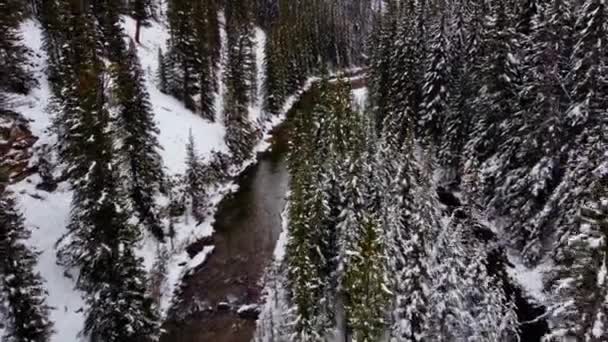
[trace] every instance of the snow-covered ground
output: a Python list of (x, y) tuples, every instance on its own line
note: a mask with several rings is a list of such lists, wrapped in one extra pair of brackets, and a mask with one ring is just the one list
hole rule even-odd
[(365, 109), (368, 95), (368, 89), (369, 88), (366, 87), (362, 88), (354, 89), (353, 92), (354, 101), (353, 101), (355, 108), (362, 110)]
[[(40, 192), (34, 187), (39, 181), (38, 176), (35, 175), (10, 188), (19, 195), (20, 206), (25, 217), (25, 223), (32, 232), (30, 242), (31, 246), (40, 252), (39, 261), (36, 269), (46, 281), (46, 286), (49, 294), (47, 303), (53, 308), (50, 313), (50, 318), (54, 323), (55, 333), (50, 342), (66, 342), (77, 341), (77, 334), (82, 328), (84, 317), (82, 310), (84, 303), (79, 293), (74, 288), (74, 280), (64, 276), (64, 268), (56, 264), (55, 242), (66, 232), (72, 195), (70, 191), (64, 183), (53, 193)], [(52, 121), (46, 109), (50, 95), (49, 86), (44, 73), (46, 58), (42, 45), (42, 34), (40, 26), (36, 21), (28, 20), (23, 23), (22, 28), (24, 43), (36, 53), (33, 61), (36, 65), (35, 75), (40, 85), (27, 96), (18, 96), (13, 98), (13, 103), (15, 110), (31, 120), (30, 125), (33, 134), (39, 138), (37, 145), (52, 144), (56, 139), (46, 131)]]
[[(224, 142), (225, 128), (219, 119), (212, 123), (193, 113), (174, 97), (161, 93), (156, 85), (156, 72), (158, 68), (158, 52), (161, 48), (165, 53), (168, 36), (167, 28), (161, 24), (154, 22), (148, 27), (142, 27), (140, 39), (141, 43), (138, 47), (138, 54), (142, 67), (146, 73), (146, 86), (150, 96), (157, 124), (160, 129), (159, 140), (163, 149), (161, 153), (165, 166), (170, 174), (184, 173), (185, 169), (186, 147), (190, 129), (194, 135), (197, 151), (204, 157), (208, 157), (213, 150), (228, 152), (227, 147)], [(130, 37), (134, 37), (135, 29), (135, 21), (129, 17), (123, 17), (125, 30)], [(221, 101), (216, 101), (216, 105), (221, 105)]]
[(526, 266), (518, 255), (514, 253), (509, 253), (508, 256), (509, 262), (514, 266), (506, 268), (509, 275), (523, 290), (526, 297), (530, 299), (533, 303), (546, 306), (550, 303), (547, 302), (547, 294), (544, 289), (543, 277), (552, 270), (553, 265), (548, 261), (543, 262), (532, 268)]

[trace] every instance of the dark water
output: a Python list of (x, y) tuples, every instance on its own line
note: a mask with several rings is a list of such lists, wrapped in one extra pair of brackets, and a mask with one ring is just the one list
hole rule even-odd
[[(185, 278), (178, 299), (178, 303), (171, 309), (168, 320), (163, 327), (165, 331), (160, 342), (246, 342), (252, 340), (255, 330), (255, 320), (240, 318), (235, 311), (243, 304), (259, 304), (263, 286), (260, 282), (264, 274), (264, 269), (272, 263), (274, 249), (281, 230), (281, 220), (280, 215), (285, 205), (289, 182), (286, 159), (289, 145), (289, 119), (274, 131), (271, 150), (259, 156), (259, 162), (247, 170), (238, 180), (240, 188), (237, 192), (222, 202), (216, 215), (215, 232), (211, 243), (216, 247), (205, 263), (192, 274)], [(287, 117), (293, 116), (295, 111), (310, 110), (313, 106), (315, 89), (304, 95)], [(198, 250), (203, 249), (201, 245), (209, 242), (200, 242), (191, 248)]]

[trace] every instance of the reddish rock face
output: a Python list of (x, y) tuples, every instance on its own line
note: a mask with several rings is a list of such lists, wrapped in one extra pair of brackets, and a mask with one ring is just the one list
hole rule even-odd
[(35, 172), (35, 167), (30, 165), (30, 159), (33, 155), (32, 148), (38, 139), (30, 131), (28, 122), (19, 114), (12, 112), (1, 111), (0, 114), (0, 187), (7, 183), (13, 183), (23, 179)]

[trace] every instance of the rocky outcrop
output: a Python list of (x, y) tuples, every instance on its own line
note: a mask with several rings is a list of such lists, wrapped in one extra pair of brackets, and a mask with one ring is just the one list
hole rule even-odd
[(19, 114), (8, 110), (0, 110), (0, 188), (12, 183), (19, 181), (36, 172), (36, 167), (30, 164), (30, 160), (33, 154), (33, 147), (38, 138), (34, 136), (30, 130), (28, 121)]

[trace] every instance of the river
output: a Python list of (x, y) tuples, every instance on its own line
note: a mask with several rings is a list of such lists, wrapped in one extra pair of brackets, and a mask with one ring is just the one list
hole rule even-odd
[(260, 304), (263, 285), (261, 282), (266, 268), (272, 261), (274, 249), (281, 230), (281, 220), (280, 215), (285, 205), (289, 184), (289, 177), (286, 160), (289, 147), (290, 118), (297, 112), (311, 110), (314, 105), (316, 87), (313, 86), (298, 102), (287, 115), (288, 119), (273, 131), (270, 151), (260, 154), (258, 163), (250, 167), (238, 178), (239, 190), (222, 201), (216, 215), (215, 232), (212, 243), (215, 247), (213, 252), (202, 266), (184, 279), (178, 302), (170, 309), (169, 317), (163, 326), (164, 332), (160, 342), (247, 342), (252, 339), (255, 331), (255, 317), (242, 318), (236, 313), (239, 307), (250, 304)]

